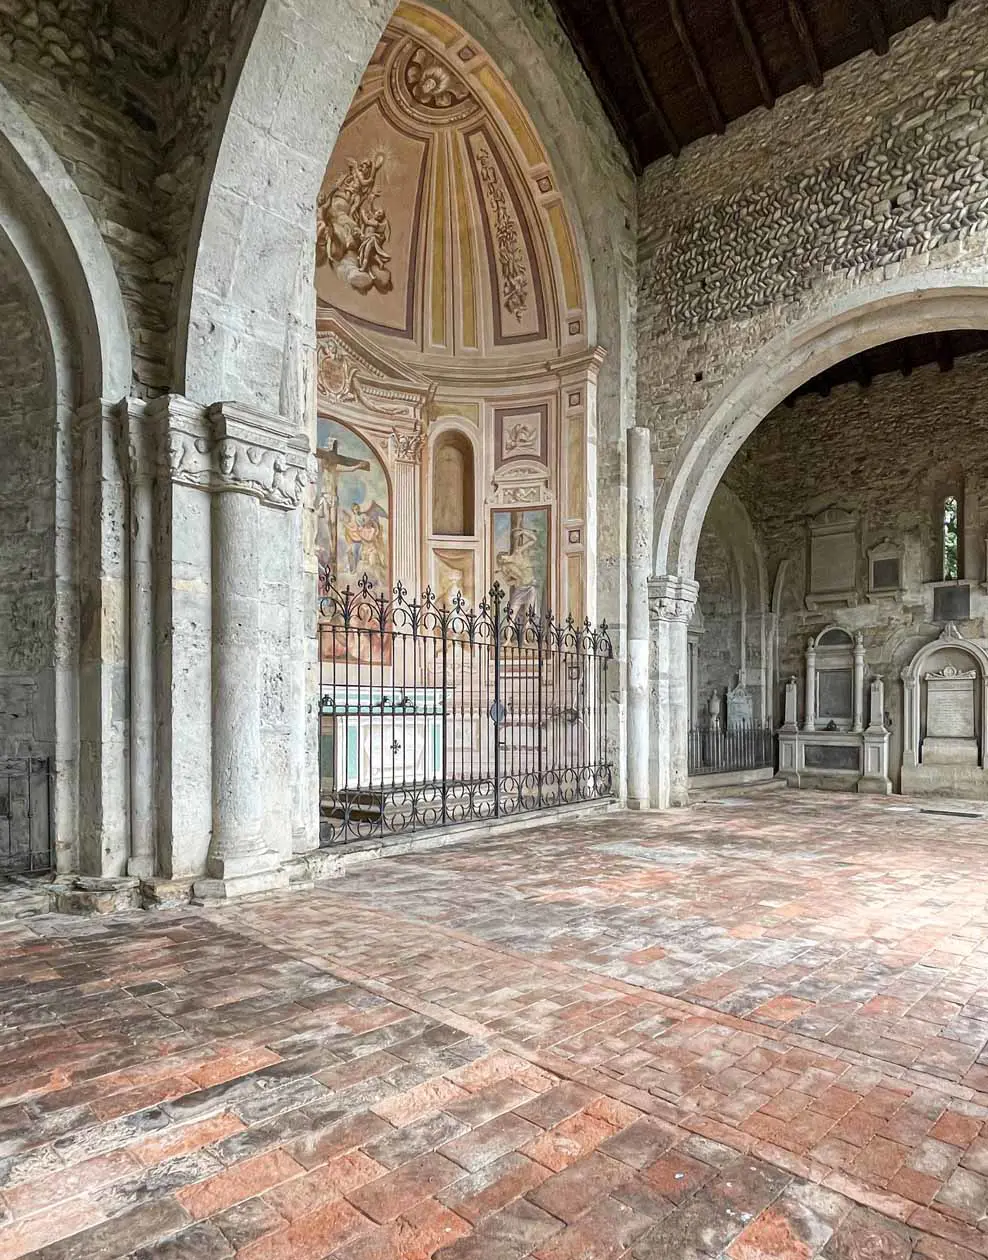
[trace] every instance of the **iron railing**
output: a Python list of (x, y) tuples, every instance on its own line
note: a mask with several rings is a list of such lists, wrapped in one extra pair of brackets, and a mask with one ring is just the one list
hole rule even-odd
[(608, 758), (606, 681), (613, 650), (606, 629), (516, 609), (498, 586), (474, 609), (458, 594), (448, 606), (427, 590), (415, 599), (399, 584), (390, 595), (375, 591), (366, 577), (355, 589), (340, 590), (325, 573), (320, 582), (320, 780), (321, 840), (327, 845), (503, 817), (611, 796), (614, 770)]
[(51, 831), (50, 786), (49, 761), (44, 758), (29, 757), (25, 758), (0, 758), (0, 875), (22, 874), (47, 871), (53, 866)]
[(717, 725), (690, 728), (688, 735), (688, 771), (691, 776), (756, 769), (775, 766), (775, 737), (771, 726), (746, 723), (724, 729)]

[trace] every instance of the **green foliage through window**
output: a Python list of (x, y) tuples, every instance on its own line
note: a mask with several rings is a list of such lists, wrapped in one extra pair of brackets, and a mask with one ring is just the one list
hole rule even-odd
[(958, 563), (959, 543), (958, 500), (953, 496), (948, 496), (943, 502), (942, 533), (942, 564), (944, 580), (957, 580), (959, 573)]

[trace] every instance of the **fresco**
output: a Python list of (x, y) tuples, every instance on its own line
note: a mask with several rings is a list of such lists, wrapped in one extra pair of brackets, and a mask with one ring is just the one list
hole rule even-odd
[(317, 544), (320, 564), (330, 569), (339, 587), (354, 586), (366, 574), (378, 591), (389, 592), (391, 584), (390, 491), (386, 473), (376, 452), (354, 432), (336, 421), (320, 418), (318, 424), (318, 449)]
[(517, 616), (525, 616), (531, 607), (539, 614), (548, 609), (549, 519), (549, 510), (544, 508), (525, 510), (496, 510), (492, 512), (492, 577), (508, 595), (506, 608)]

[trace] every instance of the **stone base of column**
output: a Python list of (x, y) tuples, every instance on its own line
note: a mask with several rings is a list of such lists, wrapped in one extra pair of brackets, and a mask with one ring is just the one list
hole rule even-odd
[(141, 899), (143, 908), (147, 910), (168, 909), (184, 907), (190, 904), (195, 877), (189, 876), (184, 878), (174, 879), (159, 877), (141, 880)]
[(69, 876), (61, 877), (47, 888), (50, 912), (64, 914), (106, 914), (142, 908), (140, 881), (134, 877), (109, 877)]
[(327, 849), (317, 848), (298, 854), (284, 864), (289, 873), (290, 885), (292, 890), (304, 891), (312, 888), (316, 882), (343, 877), (345, 872), (341, 856)]
[(225, 902), (233, 899), (284, 890), (290, 886), (289, 866), (280, 862), (274, 853), (262, 852), (243, 857), (210, 858), (207, 863), (207, 875), (195, 880), (192, 891), (193, 904), (203, 904), (207, 902)]

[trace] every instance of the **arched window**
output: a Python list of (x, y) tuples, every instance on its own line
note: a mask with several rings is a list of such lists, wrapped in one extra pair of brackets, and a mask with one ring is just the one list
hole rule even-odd
[(959, 502), (956, 495), (947, 495), (942, 502), (941, 533), (942, 577), (945, 582), (959, 579)]

